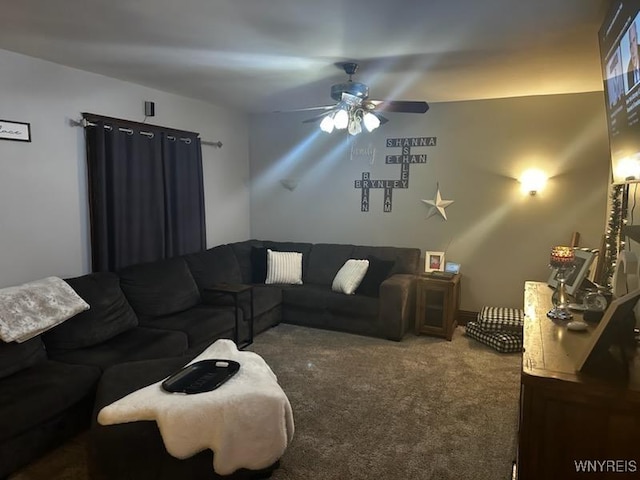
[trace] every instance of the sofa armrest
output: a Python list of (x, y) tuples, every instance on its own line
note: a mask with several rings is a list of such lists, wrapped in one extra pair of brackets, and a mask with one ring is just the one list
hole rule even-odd
[(409, 329), (414, 325), (415, 311), (415, 275), (409, 274), (395, 274), (385, 280), (380, 287), (379, 312), (379, 320), (383, 330), (385, 337), (391, 340), (400, 341)]

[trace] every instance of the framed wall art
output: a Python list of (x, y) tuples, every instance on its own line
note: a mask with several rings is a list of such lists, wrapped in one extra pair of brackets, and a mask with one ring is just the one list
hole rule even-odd
[(31, 142), (31, 138), (30, 123), (16, 122), (4, 120), (0, 120), (0, 139), (5, 140), (10, 140), (27, 142)]

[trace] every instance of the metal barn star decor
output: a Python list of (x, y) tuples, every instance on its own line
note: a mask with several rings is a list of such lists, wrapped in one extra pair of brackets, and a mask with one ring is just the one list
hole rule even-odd
[(455, 202), (452, 200), (443, 200), (440, 191), (438, 183), (437, 188), (436, 196), (434, 200), (428, 200), (422, 199), (421, 201), (426, 204), (431, 206), (428, 213), (427, 218), (429, 218), (437, 213), (438, 213), (447, 221), (447, 216), (445, 210), (448, 206)]

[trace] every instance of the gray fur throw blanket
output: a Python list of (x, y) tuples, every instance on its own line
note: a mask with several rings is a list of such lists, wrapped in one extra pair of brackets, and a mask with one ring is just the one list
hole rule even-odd
[(14, 341), (20, 343), (36, 336), (85, 310), (89, 310), (89, 305), (63, 280), (57, 277), (49, 277), (37, 281), (26, 283), (22, 285), (0, 289), (0, 339), (6, 343)]

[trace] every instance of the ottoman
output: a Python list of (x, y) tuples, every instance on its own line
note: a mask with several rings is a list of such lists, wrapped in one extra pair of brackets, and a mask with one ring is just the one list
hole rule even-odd
[(120, 364), (107, 369), (102, 375), (98, 388), (89, 439), (89, 466), (92, 479), (115, 480), (171, 480), (185, 478), (198, 480), (233, 479), (251, 479), (268, 478), (279, 465), (278, 461), (263, 470), (252, 470), (240, 469), (230, 475), (217, 475), (213, 468), (213, 452), (208, 449), (185, 459), (178, 459), (167, 453), (161, 434), (155, 421), (138, 421), (104, 426), (97, 423), (97, 416), (102, 408), (127, 395), (146, 386), (162, 380), (178, 370), (193, 358), (187, 357), (176, 357), (167, 359), (132, 362)]

